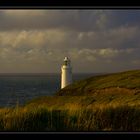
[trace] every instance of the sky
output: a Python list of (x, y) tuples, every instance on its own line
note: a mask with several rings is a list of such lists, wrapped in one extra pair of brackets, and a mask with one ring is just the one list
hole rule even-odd
[(140, 10), (101, 10), (94, 9), (90, 10), (86, 9), (80, 10), (73, 9), (61, 10), (50, 10), (45, 9), (43, 10), (0, 10), (0, 73), (60, 73), (64, 57), (67, 56), (71, 59), (72, 69), (73, 67), (73, 73), (91, 73), (112, 72), (116, 72), (136, 69), (140, 69)]

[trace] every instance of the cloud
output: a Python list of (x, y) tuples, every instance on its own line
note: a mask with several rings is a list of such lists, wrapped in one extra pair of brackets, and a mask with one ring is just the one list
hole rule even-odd
[(35, 29), (35, 30), (55, 28), (56, 29), (60, 28), (66, 30), (71, 30), (87, 32), (91, 31), (100, 30), (106, 30), (116, 28), (118, 28), (122, 26), (135, 26), (139, 25), (140, 21), (140, 14), (139, 10), (98, 10), (92, 9), (94, 10), (1, 10), (0, 13), (0, 20), (1, 18), (0, 26), (0, 30), (30, 30)]
[(104, 57), (111, 57), (116, 55), (120, 52), (118, 50), (114, 50), (110, 48), (105, 48), (107, 49), (100, 49), (99, 51), (99, 55), (103, 56)]
[(140, 60), (134, 60), (131, 62), (137, 66), (138, 65), (140, 65)]
[(0, 10), (0, 62), (2, 69), (0, 69), (0, 72), (6, 71), (8, 72), (12, 71), (19, 72), (60, 72), (60, 67), (65, 56), (69, 56), (71, 58), (74, 71), (77, 72), (101, 72), (114, 71), (126, 69), (136, 68), (140, 68), (139, 65), (140, 42), (139, 38), (140, 34), (139, 18), (139, 11), (126, 11), (126, 12), (114, 10), (47, 10)]
[(107, 11), (105, 12), (101, 10), (56, 10), (1, 10), (0, 18), (3, 20), (0, 23), (0, 30), (21, 30), (40, 29), (57, 28), (66, 30), (77, 30), (88, 31), (102, 28), (106, 26), (108, 19), (108, 13)]
[(108, 24), (110, 28), (115, 28), (123, 25), (126, 26), (135, 26), (140, 24), (140, 11), (138, 9), (134, 9), (132, 10), (116, 10), (110, 11), (109, 17), (110, 21), (110, 23)]
[(3, 11), (5, 15), (15, 17), (21, 18), (29, 16), (40, 16), (44, 15), (44, 10), (23, 10), (19, 9), (21, 10), (1, 10), (2, 13)]

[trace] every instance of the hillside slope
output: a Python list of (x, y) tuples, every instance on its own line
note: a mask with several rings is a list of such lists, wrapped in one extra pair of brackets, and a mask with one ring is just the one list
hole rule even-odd
[(140, 131), (140, 74), (140, 70), (133, 71), (129, 71), (120, 73), (104, 75), (105, 76), (97, 76), (93, 77), (77, 82), (76, 82), (61, 90), (54, 96), (48, 96), (36, 98), (29, 102), (23, 107), (9, 108), (0, 109), (0, 131), (85, 131)]
[(50, 96), (42, 97), (34, 99), (26, 104), (28, 106), (34, 106), (45, 105), (50, 108), (65, 109), (84, 107), (91, 107), (109, 105), (117, 106), (120, 105), (140, 105), (140, 70), (136, 70), (134, 71), (130, 71), (118, 73), (99, 76), (92, 77), (87, 79), (76, 82), (57, 92), (55, 96)]
[(102, 93), (103, 94), (107, 93), (107, 94), (111, 93), (115, 93), (128, 94), (136, 94), (140, 93), (140, 70), (131, 70), (133, 71), (119, 72), (121, 73), (108, 74), (99, 76), (95, 76), (87, 79), (76, 82), (75, 82), (72, 84), (57, 92), (56, 95), (70, 96), (89, 95), (98, 94)]
[(140, 74), (140, 70), (136, 70), (134, 71), (129, 71), (120, 73), (104, 75), (105, 76), (97, 76), (93, 77), (77, 82), (76, 82), (61, 90), (54, 96), (48, 96), (36, 98), (22, 106), (17, 105), (15, 108), (0, 108), (0, 131), (26, 131), (24, 132), (31, 131), (43, 132), (48, 131), (84, 131), (82, 132), (91, 131), (140, 131)]

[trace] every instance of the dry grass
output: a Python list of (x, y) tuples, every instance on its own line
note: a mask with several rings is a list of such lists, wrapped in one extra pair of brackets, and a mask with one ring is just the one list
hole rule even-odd
[(113, 106), (108, 104), (106, 106), (102, 104), (93, 108), (89, 107), (84, 107), (74, 106), (70, 106), (69, 109), (55, 109), (51, 108), (51, 109), (44, 105), (41, 105), (35, 108), (29, 107), (31, 108), (25, 107), (21, 107), (10, 109), (1, 109), (0, 112), (0, 131), (103, 131), (107, 130), (114, 131), (139, 131), (140, 129), (140, 121), (139, 117), (140, 115), (140, 106), (119, 105), (115, 105)]
[(66, 96), (58, 96), (42, 97), (28, 102), (25, 106), (21, 107), (17, 105), (15, 108), (0, 108), (0, 131), (140, 131), (140, 70), (135, 70), (137, 71), (132, 71), (114, 74), (94, 77), (81, 81), (77, 82), (58, 92), (58, 95), (68, 95)]
[[(75, 82), (72, 84), (59, 91), (58, 91), (56, 95), (71, 96), (91, 95), (92, 95), (98, 92), (103, 93), (106, 89), (107, 91), (111, 90), (110, 92), (114, 89), (115, 89), (114, 92), (119, 93), (123, 92), (126, 93), (138, 92), (140, 93), (140, 70), (135, 70), (131, 71), (123, 72), (120, 73), (110, 74), (98, 76), (96, 76), (83, 80)], [(139, 91), (137, 91), (138, 89)]]

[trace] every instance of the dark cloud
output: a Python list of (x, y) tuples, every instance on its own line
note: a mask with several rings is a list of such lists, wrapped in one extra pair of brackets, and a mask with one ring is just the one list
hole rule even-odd
[(115, 28), (121, 26), (132, 26), (136, 25), (137, 26), (140, 22), (140, 10), (1, 10), (0, 13), (0, 20), (1, 18), (0, 26), (0, 30), (24, 30), (39, 29), (58, 28), (82, 31), (105, 30), (112, 28)]
[(133, 26), (137, 25), (136, 26), (140, 24), (140, 10), (133, 10), (135, 9), (128, 10), (124, 9), (126, 10), (112, 10), (110, 13), (110, 18), (109, 16), (110, 21), (108, 25), (109, 25), (109, 28), (114, 28), (120, 26)]
[(69, 56), (71, 58), (74, 72), (108, 72), (119, 71), (129, 69), (140, 68), (140, 45), (139, 47), (140, 42), (139, 38), (140, 34), (140, 11), (138, 10), (19, 10), (0, 10), (0, 61), (1, 67), (0, 72), (60, 72), (60, 66), (65, 56)]
[[(36, 11), (30, 10), (28, 12), (19, 10), (14, 10), (6, 12), (3, 10), (2, 12), (1, 10), (0, 18), (2, 19), (0, 23), (0, 29), (3, 30), (8, 30), (12, 29), (19, 30), (23, 29), (25, 30), (36, 29), (59, 28), (75, 30), (86, 31), (95, 30), (101, 28), (106, 24), (108, 19), (107, 18), (108, 12), (99, 11), (95, 10), (51, 10), (47, 10), (39, 11), (41, 10)], [(30, 13), (34, 13), (35, 14), (30, 14)]]

